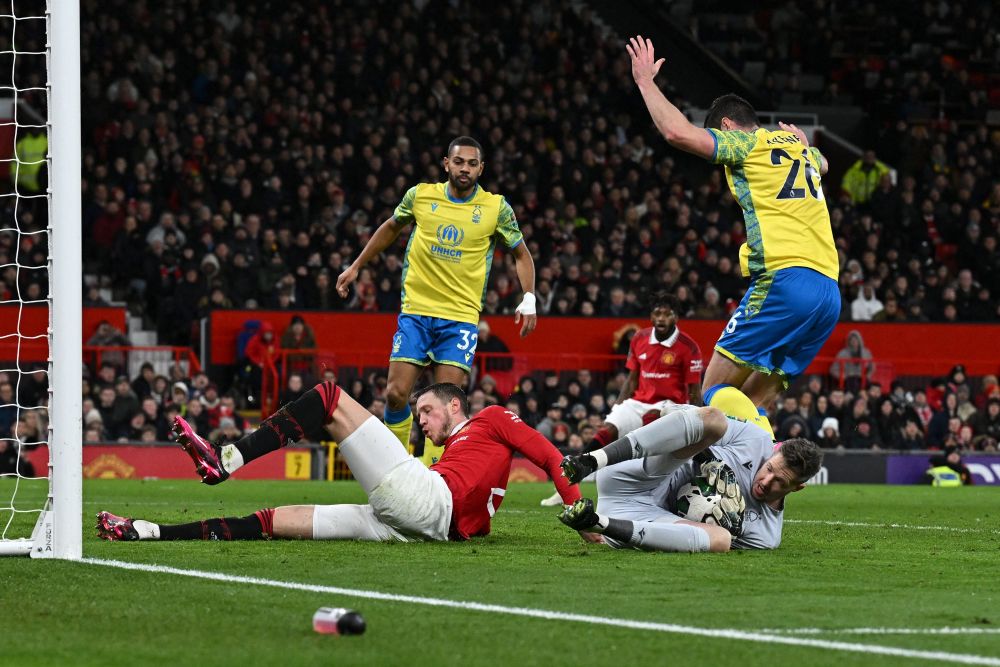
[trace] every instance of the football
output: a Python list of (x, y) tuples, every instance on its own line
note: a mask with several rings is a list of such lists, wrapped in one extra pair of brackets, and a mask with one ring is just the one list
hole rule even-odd
[(718, 524), (714, 512), (720, 501), (720, 498), (713, 487), (709, 485), (705, 477), (699, 476), (679, 489), (676, 496), (676, 511), (678, 515), (688, 520), (711, 524)]

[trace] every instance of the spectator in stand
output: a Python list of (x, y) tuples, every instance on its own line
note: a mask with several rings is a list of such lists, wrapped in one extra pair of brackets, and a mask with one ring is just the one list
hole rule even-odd
[(907, 419), (903, 428), (902, 433), (894, 447), (906, 451), (917, 451), (926, 449), (927, 445), (923, 430), (918, 422), (912, 419)]
[(179, 412), (182, 416), (186, 416), (186, 407), (189, 400), (191, 398), (187, 384), (178, 380), (171, 386), (170, 400), (170, 404), (176, 405)]
[(844, 447), (840, 438), (839, 431), (839, 424), (837, 419), (832, 417), (826, 417), (821, 424), (821, 428), (816, 432), (818, 437), (817, 444), (823, 448), (828, 449), (834, 449)]
[[(121, 330), (116, 328), (108, 320), (101, 320), (95, 331), (87, 341), (86, 346), (103, 347), (130, 347), (131, 343)], [(102, 364), (107, 363), (112, 364), (117, 372), (125, 371), (125, 353), (120, 350), (107, 350), (99, 353)]]
[(897, 411), (893, 402), (889, 397), (884, 397), (879, 401), (875, 415), (875, 422), (878, 440), (885, 448), (896, 448), (902, 436), (903, 424), (901, 415)]
[(545, 418), (541, 420), (535, 428), (545, 437), (551, 442), (555, 442), (555, 431), (558, 426), (567, 426), (563, 420), (563, 408), (561, 404), (557, 402), (553, 402), (549, 406), (546, 413)]
[(275, 337), (274, 327), (269, 321), (263, 321), (259, 329), (248, 341), (245, 351), (245, 355), (247, 363), (246, 374), (248, 378), (248, 389), (253, 400), (248, 402), (253, 403), (260, 394), (263, 370), (276, 362), (278, 347)]
[(935, 411), (927, 429), (928, 437), (928, 443), (933, 446), (943, 446), (947, 440), (947, 436), (950, 430), (950, 423), (952, 419), (956, 419), (960, 425), (962, 420), (958, 417), (958, 397), (955, 393), (950, 393), (945, 396), (940, 410)]
[(139, 399), (143, 399), (151, 395), (155, 376), (155, 372), (153, 366), (150, 362), (144, 362), (140, 369), (140, 374), (133, 379), (131, 383), (131, 388), (133, 392)]
[(879, 322), (903, 322), (907, 320), (907, 314), (900, 306), (899, 299), (893, 294), (889, 294), (886, 298), (883, 308), (872, 317), (872, 321)]
[[(478, 337), (476, 347), (476, 353), (499, 354), (510, 354), (509, 347), (499, 338), (493, 334), (489, 325), (485, 320), (481, 320), (478, 325)], [(502, 371), (507, 371), (511, 369), (512, 365), (512, 360), (508, 358), (486, 358), (484, 361), (484, 367), (487, 372)]]
[(976, 406), (970, 401), (970, 391), (968, 385), (961, 385), (956, 392), (957, 402), (956, 410), (957, 416), (961, 419), (963, 423), (967, 423), (977, 412)]
[(286, 386), (279, 398), (279, 404), (285, 405), (294, 401), (301, 397), (306, 391), (303, 378), (299, 373), (290, 373), (287, 380)]
[(865, 150), (861, 158), (848, 168), (843, 177), (841, 187), (850, 198), (851, 202), (856, 206), (868, 203), (885, 175), (889, 175), (890, 169), (887, 165), (876, 158), (875, 150), (869, 150)]
[(221, 402), (218, 387), (215, 383), (210, 382), (206, 385), (203, 393), (197, 397), (203, 408), (210, 429), (217, 427), (220, 419)]
[(991, 398), (982, 412), (978, 412), (970, 418), (969, 422), (974, 431), (977, 435), (984, 435), (995, 440), (1000, 440), (1000, 398)]
[(834, 386), (841, 387), (850, 392), (857, 392), (874, 377), (875, 367), (870, 350), (864, 347), (863, 339), (860, 332), (852, 329), (847, 336), (845, 346), (837, 354), (830, 368), (829, 375)]
[[(291, 319), (289, 324), (283, 333), (280, 340), (280, 347), (284, 350), (307, 350), (316, 349), (317, 345), (314, 331), (305, 321), (301, 315), (294, 315)], [(312, 366), (314, 358), (311, 354), (289, 354), (286, 359), (289, 371), (295, 371), (308, 374)]]
[(131, 388), (131, 385), (127, 376), (122, 375), (117, 378), (114, 388), (115, 394), (113, 402), (113, 407), (111, 417), (112, 432), (115, 433), (127, 424), (132, 415), (140, 411), (140, 403), (138, 398)]
[(863, 416), (855, 422), (853, 428), (848, 435), (845, 445), (848, 449), (881, 449), (882, 445), (869, 417)]
[(871, 321), (876, 314), (883, 310), (883, 303), (877, 298), (873, 285), (868, 281), (862, 288), (858, 296), (851, 304), (851, 319), (854, 321)]

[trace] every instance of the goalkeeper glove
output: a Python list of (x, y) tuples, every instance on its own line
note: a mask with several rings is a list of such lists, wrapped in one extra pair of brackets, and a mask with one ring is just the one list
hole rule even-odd
[(710, 487), (714, 488), (719, 495), (724, 498), (742, 498), (735, 474), (727, 464), (719, 460), (711, 460), (702, 464), (700, 468), (699, 475), (705, 479)]

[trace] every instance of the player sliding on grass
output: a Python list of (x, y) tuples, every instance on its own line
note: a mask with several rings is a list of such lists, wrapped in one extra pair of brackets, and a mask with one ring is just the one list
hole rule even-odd
[[(785, 496), (800, 489), (820, 468), (823, 453), (813, 442), (795, 438), (775, 446), (767, 432), (753, 424), (726, 417), (719, 409), (677, 406), (671, 413), (590, 454), (566, 457), (561, 464), (566, 478), (575, 483), (597, 470), (598, 507), (589, 499), (582, 499), (563, 512), (559, 520), (576, 530), (602, 533), (607, 544), (619, 548), (630, 546), (646, 550), (699, 552), (703, 551), (724, 552), (734, 548), (774, 549), (780, 544)], [(678, 490), (698, 475), (704, 475), (717, 492), (713, 514), (719, 526), (685, 520), (674, 511)], [(745, 502), (745, 511), (738, 511)]]
[[(436, 444), (446, 447), (440, 461), (429, 469), (408, 453), (387, 426), (330, 381), (321, 383), (265, 420), (256, 431), (232, 444), (212, 445), (195, 433), (184, 419), (178, 417), (173, 428), (181, 444), (194, 461), (204, 483), (218, 484), (249, 462), (324, 428), (338, 446), (353, 474), (368, 496), (369, 504), (303, 505), (264, 509), (242, 518), (219, 518), (178, 525), (162, 525), (100, 512), (97, 523), (98, 536), (109, 540), (252, 539), (285, 538), (318, 539), (349, 539), (375, 541), (461, 540), (490, 533), (490, 520), (504, 499), (513, 453), (518, 452), (549, 473), (567, 505), (579, 499), (579, 491), (560, 475), (561, 456), (557, 449), (516, 415), (498, 406), (486, 408), (470, 420), (468, 398), (455, 384), (435, 383), (418, 394), (416, 408), (423, 432)], [(599, 541), (599, 536), (587, 534), (584, 539)]]

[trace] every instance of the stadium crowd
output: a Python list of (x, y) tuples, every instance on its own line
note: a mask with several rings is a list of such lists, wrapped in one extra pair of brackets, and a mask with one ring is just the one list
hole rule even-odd
[[(398, 311), (403, 242), (364, 269), (349, 299), (339, 298), (333, 283), (411, 184), (444, 179), (438, 162), (452, 136), (470, 133), (486, 146), (484, 188), (504, 194), (514, 208), (538, 269), (537, 294), (540, 315), (646, 316), (642, 298), (653, 286), (675, 292), (684, 318), (725, 318), (746, 287), (735, 259), (745, 236), (741, 212), (718, 170), (669, 148), (657, 137), (633, 88), (621, 42), (589, 14), (554, 2), (513, 0), (486, 14), (469, 3), (322, 2), (217, 4), (211, 14), (199, 0), (164, 3), (84, 0), (82, 34), (85, 271), (98, 281), (85, 292), (85, 305), (101, 305), (99, 284), (156, 325), (162, 344), (189, 344), (192, 321), (214, 308), (251, 308)], [(887, 89), (891, 78), (898, 93), (874, 112), (876, 138), (842, 183), (824, 183), (842, 268), (843, 320), (997, 321), (1000, 289), (1000, 133), (983, 123), (959, 124), (957, 118), (981, 120), (982, 105), (991, 103), (980, 85), (905, 58), (866, 70), (846, 68), (831, 85)], [(842, 390), (830, 379), (813, 379), (785, 394), (773, 419), (780, 434), (812, 433), (828, 446), (900, 448), (953, 445), (994, 450), (1000, 429), (1000, 395), (995, 377), (971, 385), (960, 371), (921, 389), (865, 383)], [(179, 412), (217, 434), (247, 427), (237, 412), (239, 398), (200, 375), (127, 377), (114, 362), (96, 369), (84, 382), (86, 439), (164, 439), (171, 415)], [(478, 377), (472, 404), (506, 403), (563, 448), (586, 442), (624, 379), (620, 374), (599, 383), (582, 370), (575, 378), (523, 377), (511, 397), (498, 395), (488, 376)], [(0, 293), (31, 298), (47, 293), (44, 274), (12, 265), (45, 265), (43, 248), (34, 235), (0, 232)], [(487, 314), (511, 313), (518, 290), (511, 258), (495, 263), (484, 309)], [(958, 112), (929, 119), (905, 110), (911, 94), (928, 99), (947, 87)], [(804, 44), (788, 44), (767, 55), (768, 71), (781, 74), (777, 59), (814, 66)], [(376, 375), (351, 388), (379, 416), (385, 377)], [(44, 229), (45, 213), (23, 198), (18, 215), (22, 230)], [(0, 414), (0, 433), (35, 427), (25, 422), (42, 411), (27, 411), (14, 423)], [(976, 37), (970, 57), (997, 60), (988, 43)], [(935, 26), (915, 19), (911, 39), (915, 45)], [(970, 3), (952, 4), (982, 34)], [(842, 28), (831, 19), (820, 33), (826, 41)], [(830, 3), (816, 2), (817, 11), (829, 15)], [(0, 377), (0, 398), (11, 385)]]
[(1000, 66), (1000, 47), (995, 38), (996, 6), (970, 0), (945, 3), (910, 0), (894, 3), (892, 12), (884, 12), (866, 0), (796, 2), (772, 0), (752, 4), (715, 0), (708, 2), (674, 4), (671, 11), (687, 25), (690, 33), (752, 82), (778, 108), (800, 105), (862, 105), (878, 124), (891, 126), (898, 120), (923, 122), (941, 119), (984, 122), (989, 108), (996, 108), (1000, 100), (996, 79)]
[[(353, 293), (342, 301), (333, 288), (336, 278), (412, 183), (443, 178), (438, 162), (450, 137), (468, 132), (486, 145), (484, 188), (503, 193), (513, 206), (538, 267), (537, 293), (541, 315), (642, 315), (641, 296), (652, 285), (674, 289), (688, 317), (723, 318), (745, 288), (735, 257), (745, 237), (741, 213), (718, 171), (671, 149), (653, 135), (631, 83), (619, 39), (602, 31), (589, 14), (546, 2), (513, 2), (499, 8), (499, 21), (461, 3), (378, 3), (357, 10), (348, 3), (303, 2), (269, 7), (229, 3), (213, 16), (191, 0), (163, 5), (116, 2), (116, 12), (89, 2), (91, 20), (84, 23), (85, 213), (89, 272), (98, 275), (156, 323), (163, 343), (189, 343), (191, 321), (215, 307), (389, 311), (398, 309), (403, 242), (363, 270)], [(855, 319), (975, 321), (996, 320), (1000, 269), (1000, 188), (995, 157), (1000, 139), (984, 125), (962, 130), (952, 123), (912, 124), (900, 118), (859, 166), (853, 183), (825, 183), (843, 269), (844, 319), (852, 319), (856, 299), (868, 303)], [(495, 264), (485, 307), (487, 313), (511, 312), (517, 284), (511, 260)], [(885, 161), (898, 169), (896, 184), (881, 171)]]

